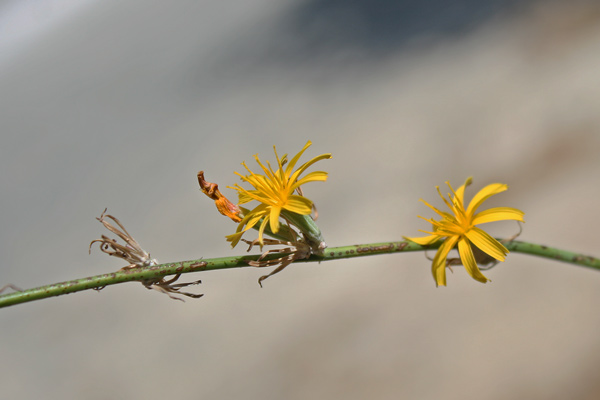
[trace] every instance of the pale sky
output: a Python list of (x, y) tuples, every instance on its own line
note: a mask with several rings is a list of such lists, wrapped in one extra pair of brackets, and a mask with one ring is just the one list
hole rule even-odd
[(0, 4), (0, 65), (20, 51), (24, 49), (39, 36), (56, 27), (67, 20), (75, 17), (96, 1), (94, 0), (9, 0)]

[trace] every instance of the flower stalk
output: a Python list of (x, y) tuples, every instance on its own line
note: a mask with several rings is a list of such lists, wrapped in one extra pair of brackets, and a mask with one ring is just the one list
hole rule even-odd
[[(257, 261), (262, 257), (261, 261), (279, 258), (280, 254), (272, 254), (264, 257), (260, 255), (252, 255), (191, 260), (125, 269), (110, 273), (68, 281), (0, 295), (0, 308), (91, 289), (96, 289), (126, 282), (150, 280), (159, 280), (167, 276), (194, 272), (249, 267), (249, 261)], [(308, 258), (295, 260), (292, 264), (311, 262), (331, 261), (340, 259), (430, 250), (438, 249), (441, 242), (426, 246), (406, 241), (389, 242), (353, 245), (337, 247), (328, 247), (322, 256), (312, 255)], [(506, 248), (513, 253), (522, 253), (585, 267), (600, 271), (600, 259), (590, 256), (543, 245), (515, 240), (504, 244)]]

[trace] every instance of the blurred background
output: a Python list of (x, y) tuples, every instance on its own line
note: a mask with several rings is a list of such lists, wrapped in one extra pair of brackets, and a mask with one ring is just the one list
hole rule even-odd
[[(229, 196), (242, 160), (253, 164), (253, 154), (273, 160), (272, 147), (294, 155), (309, 139), (314, 142), (304, 159), (331, 151), (333, 158), (318, 165), (330, 173), (328, 182), (307, 185), (304, 193), (319, 205), (319, 224), (330, 246), (397, 240), (429, 227), (417, 215), (432, 216), (419, 197), (441, 206), (434, 187), (448, 180), (456, 187), (472, 174), (475, 182), (467, 197), (491, 182), (509, 183), (510, 190), (490, 200), (487, 206), (512, 206), (527, 212), (522, 239), (600, 256), (597, 235), (600, 161), (600, 3), (593, 1), (439, 0), (151, 1), (12, 0), (0, 2), (0, 281), (26, 288), (114, 271), (125, 264), (87, 246), (105, 232), (96, 219), (107, 206), (151, 255), (163, 262), (245, 253), (242, 245), (232, 251), (223, 237), (236, 229), (198, 189), (196, 174), (200, 169)], [(257, 279), (266, 272), (252, 268), (189, 274), (183, 280), (203, 279), (194, 289), (205, 297), (180, 303), (134, 282), (0, 309), (0, 382), (2, 397), (20, 399), (149, 399), (307, 399), (467, 399), (597, 399), (600, 395), (599, 272), (519, 254), (485, 273), (493, 282), (483, 285), (469, 278), (463, 267), (454, 269), (445, 288), (435, 288), (428, 261), (422, 252), (292, 266), (258, 286)], [(519, 230), (513, 221), (489, 226), (495, 236), (509, 236)]]

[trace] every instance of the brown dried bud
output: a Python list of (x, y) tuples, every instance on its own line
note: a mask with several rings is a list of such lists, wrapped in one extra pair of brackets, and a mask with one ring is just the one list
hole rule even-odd
[(208, 182), (204, 178), (204, 172), (200, 171), (197, 176), (201, 190), (211, 199), (215, 201), (215, 205), (220, 213), (228, 217), (238, 224), (243, 219), (240, 217), (241, 211), (239, 207), (228, 200), (219, 190), (217, 184)]

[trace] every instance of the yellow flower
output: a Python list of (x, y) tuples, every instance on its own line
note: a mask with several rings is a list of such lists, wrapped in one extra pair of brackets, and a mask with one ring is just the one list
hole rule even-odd
[(250, 211), (244, 210), (244, 217), (239, 224), (235, 234), (227, 236), (227, 240), (232, 242), (232, 247), (238, 243), (244, 232), (252, 228), (262, 219), (259, 228), (259, 242), (263, 244), (263, 233), (268, 225), (271, 233), (277, 233), (280, 228), (279, 219), (282, 213), (292, 217), (296, 214), (302, 216), (311, 214), (313, 205), (312, 201), (301, 195), (300, 186), (306, 183), (316, 181), (326, 181), (328, 172), (320, 171), (314, 171), (300, 178), (301, 174), (309, 167), (318, 161), (331, 158), (331, 154), (322, 154), (303, 164), (294, 171), (295, 166), (303, 153), (312, 143), (308, 141), (301, 151), (288, 162), (286, 154), (280, 158), (274, 145), (274, 150), (277, 161), (277, 169), (274, 171), (269, 162), (264, 165), (255, 154), (255, 159), (265, 174), (257, 174), (250, 170), (246, 164), (242, 163), (250, 175), (245, 175), (235, 172), (241, 179), (255, 188), (251, 190), (247, 190), (236, 184), (232, 189), (238, 190), (239, 204), (244, 204), (254, 200), (258, 201), (260, 204)]
[(431, 235), (424, 237), (413, 238), (405, 237), (409, 240), (421, 245), (430, 245), (441, 239), (444, 239), (434, 258), (432, 266), (432, 272), (437, 285), (446, 285), (446, 259), (450, 251), (457, 245), (460, 258), (468, 273), (476, 280), (484, 283), (489, 281), (481, 272), (476, 262), (471, 246), (474, 245), (485, 253), (497, 260), (504, 261), (509, 251), (498, 241), (481, 229), (475, 226), (484, 223), (505, 220), (514, 220), (524, 222), (523, 217), (524, 213), (518, 209), (507, 207), (498, 207), (475, 213), (481, 204), (490, 197), (508, 189), (507, 184), (494, 183), (485, 187), (476, 194), (465, 209), (464, 202), (464, 195), (465, 187), (471, 184), (473, 178), (469, 178), (455, 192), (447, 181), (453, 196), (448, 195), (449, 202), (441, 193), (439, 187), (436, 187), (439, 195), (450, 209), (452, 213), (441, 211), (421, 199), (425, 204), (443, 218), (438, 221), (421, 217), (433, 225), (433, 232), (422, 231)]

